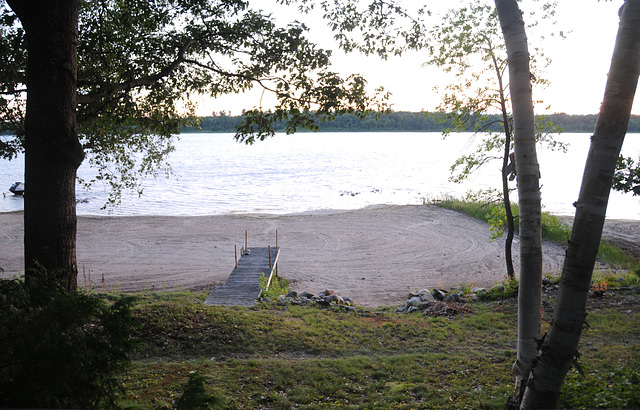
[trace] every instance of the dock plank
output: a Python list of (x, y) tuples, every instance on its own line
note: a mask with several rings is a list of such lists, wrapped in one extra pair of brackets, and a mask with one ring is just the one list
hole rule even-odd
[(250, 248), (250, 252), (242, 255), (225, 284), (214, 289), (204, 302), (205, 305), (220, 306), (253, 306), (260, 295), (261, 291), (260, 284), (260, 278), (263, 274), (268, 278), (269, 282), (273, 276), (279, 255), (279, 249), (271, 248), (271, 267), (269, 261), (269, 247), (257, 247), (255, 248)]

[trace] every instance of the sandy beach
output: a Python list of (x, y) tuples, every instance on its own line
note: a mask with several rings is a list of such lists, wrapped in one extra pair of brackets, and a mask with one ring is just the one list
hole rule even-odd
[[(280, 249), (279, 273), (290, 280), (295, 290), (316, 293), (329, 288), (340, 294), (351, 297), (358, 306), (402, 305), (410, 291), (433, 287), (447, 288), (463, 283), (489, 287), (504, 278), (503, 241), (489, 242), (489, 225), (459, 213), (428, 205), (411, 206), (378, 206), (352, 211), (335, 211), (286, 215), (225, 215), (188, 217), (162, 216), (107, 217), (99, 216), (79, 216), (78, 221), (77, 253), (79, 272), (79, 283), (123, 291), (162, 290), (210, 290), (224, 283), (234, 267), (234, 246), (242, 247), (247, 230), (249, 247), (275, 245), (277, 230)], [(0, 266), (4, 271), (1, 276), (6, 278), (21, 274), (23, 267), (23, 213), (0, 213), (0, 224), (3, 228), (0, 238)], [(556, 273), (560, 271), (565, 251), (561, 246), (547, 243), (544, 247), (544, 272)], [(632, 242), (640, 242), (640, 221), (627, 221), (619, 223), (618, 230)]]

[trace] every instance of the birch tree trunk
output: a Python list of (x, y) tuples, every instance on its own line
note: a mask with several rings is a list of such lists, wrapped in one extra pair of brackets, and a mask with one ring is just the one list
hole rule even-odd
[(539, 178), (540, 176), (535, 144), (535, 123), (529, 65), (529, 55), (527, 41), (522, 14), (515, 0), (495, 0), (496, 7), (506, 45), (508, 59), (510, 88), (514, 120), (513, 133), (520, 215), (520, 280), (518, 302), (518, 327), (517, 360), (514, 364), (514, 371), (516, 375), (516, 387), (513, 399), (519, 402), (523, 383), (528, 377), (530, 366), (537, 353), (537, 344), (536, 339), (540, 339), (541, 325), (542, 240), (541, 235), (541, 204)]
[(564, 263), (557, 303), (551, 327), (542, 344), (528, 381), (521, 408), (526, 409), (556, 407), (564, 379), (577, 353), (577, 349), (586, 315), (586, 302), (602, 233), (608, 200), (616, 164), (628, 126), (632, 106), (640, 72), (640, 0), (627, 0), (622, 9), (620, 23), (603, 101), (592, 139), (585, 167), (571, 235)]

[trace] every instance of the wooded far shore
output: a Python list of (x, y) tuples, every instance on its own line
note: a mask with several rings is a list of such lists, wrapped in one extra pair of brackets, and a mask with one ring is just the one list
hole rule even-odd
[[(332, 121), (319, 123), (319, 132), (441, 132), (452, 127), (451, 123), (439, 121), (435, 114), (424, 112), (409, 112), (395, 111), (376, 119), (372, 115), (363, 120), (358, 119), (355, 115), (343, 115)], [(551, 121), (563, 132), (572, 133), (590, 133), (594, 130), (598, 114), (580, 115), (573, 115), (558, 113), (538, 117), (544, 123)], [(181, 132), (235, 133), (236, 126), (240, 123), (242, 116), (232, 116), (220, 111), (212, 116), (202, 118), (201, 129), (185, 128)], [(489, 129), (496, 131), (500, 131), (499, 118), (496, 114), (479, 120), (482, 124), (492, 123)], [(631, 115), (628, 132), (640, 132), (640, 115)], [(284, 133), (284, 124), (276, 122), (276, 131)], [(475, 131), (473, 126), (465, 130), (469, 132)], [(300, 128), (301, 132), (306, 130)]]

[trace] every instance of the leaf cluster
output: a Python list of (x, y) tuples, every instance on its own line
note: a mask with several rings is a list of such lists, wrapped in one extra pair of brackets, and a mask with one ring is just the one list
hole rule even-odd
[(41, 272), (26, 283), (18, 279), (0, 281), (0, 383), (0, 407), (67, 408), (86, 408), (112, 405), (121, 386), (119, 374), (129, 366), (129, 356), (134, 347), (131, 337), (134, 326), (131, 310), (133, 298), (123, 297), (110, 304), (92, 294), (72, 292), (63, 288), (53, 275)]
[[(448, 179), (452, 182), (460, 183), (464, 181), (482, 166), (492, 161), (503, 159), (503, 152), (506, 141), (506, 133), (493, 131), (498, 124), (501, 128), (504, 124), (500, 116), (494, 115), (475, 114), (471, 115), (451, 113), (447, 114), (437, 113), (433, 115), (441, 122), (446, 122), (451, 126), (444, 129), (443, 133), (446, 137), (452, 132), (452, 128), (456, 128), (454, 132), (463, 132), (465, 127), (473, 127), (475, 131), (474, 140), (480, 134), (480, 141), (475, 143), (473, 151), (456, 159), (450, 167), (451, 175)], [(554, 135), (561, 133), (561, 128), (545, 116), (536, 116), (536, 142), (542, 147), (554, 151), (566, 152), (571, 144), (554, 139)], [(514, 140), (509, 140), (509, 151), (514, 152)], [(511, 129), (512, 118), (509, 114), (509, 129)]]
[(633, 195), (640, 195), (640, 158), (637, 164), (631, 157), (625, 157), (619, 156), (613, 179), (613, 184), (612, 188), (617, 191), (620, 191), (626, 193), (633, 192)]
[(3, 0), (0, 4), (0, 135), (9, 132), (16, 134), (14, 138), (0, 137), (0, 159), (10, 160), (23, 151), (24, 135), (24, 120), (25, 100), (22, 95), (26, 81), (26, 54), (24, 33), (15, 15), (11, 12)]
[(313, 131), (318, 131), (321, 123), (333, 120), (341, 115), (353, 115), (361, 121), (368, 116), (373, 116), (377, 119), (382, 115), (389, 112), (388, 100), (389, 96), (382, 88), (378, 88), (373, 96), (369, 96), (366, 88), (367, 82), (361, 75), (352, 75), (344, 79), (337, 74), (328, 72), (319, 76), (316, 84), (308, 83), (295, 101), (289, 100), (281, 101), (274, 110), (253, 109), (244, 112), (242, 120), (236, 127), (236, 140), (252, 145), (257, 140), (262, 140), (275, 135), (277, 126), (284, 123), (284, 129), (287, 134), (292, 134), (302, 128)]
[[(461, 182), (480, 167), (493, 159), (502, 159), (504, 165), (509, 152), (513, 151), (511, 108), (509, 86), (506, 70), (508, 66), (506, 50), (498, 18), (494, 5), (482, 0), (475, 0), (455, 9), (451, 9), (442, 16), (442, 23), (435, 24), (428, 31), (427, 49), (430, 57), (425, 64), (435, 66), (453, 75), (453, 80), (441, 88), (434, 88), (443, 98), (434, 115), (436, 119), (449, 125), (444, 132), (445, 137), (451, 132), (470, 131), (487, 134), (471, 153), (459, 157), (451, 167), (451, 181)], [(553, 148), (562, 148), (550, 135), (559, 129), (551, 122), (538, 118), (537, 140)], [(550, 63), (537, 48), (535, 53), (531, 56), (532, 84), (538, 86), (546, 86), (548, 82), (542, 78), (539, 61), (542, 60), (542, 69)], [(555, 4), (551, 2), (542, 5), (543, 19), (552, 16)], [(493, 130), (498, 128), (500, 132), (494, 135)], [(501, 115), (490, 115), (496, 112)]]
[(345, 1), (332, 1), (324, 0), (317, 2), (313, 0), (278, 0), (284, 4), (299, 3), (299, 10), (307, 13), (320, 9), (340, 48), (346, 52), (352, 52), (356, 51), (366, 55), (376, 55), (385, 60), (391, 55), (400, 55), (411, 50), (421, 50), (425, 44), (425, 18), (432, 14), (425, 6), (420, 7), (408, 8), (405, 2), (394, 0), (359, 1), (355, 0)]
[[(134, 1), (105, 0), (81, 2), (79, 19), (77, 86), (77, 117), (80, 139), (89, 162), (97, 171), (96, 177), (82, 181), (88, 187), (97, 182), (107, 183), (111, 190), (110, 204), (117, 204), (123, 188), (141, 192), (140, 176), (170, 175), (171, 168), (166, 163), (173, 137), (182, 127), (197, 126), (198, 122), (190, 98), (195, 95), (207, 95), (214, 98), (224, 94), (245, 92), (255, 86), (276, 96), (276, 110), (265, 112), (260, 104), (248, 110), (236, 137), (250, 142), (273, 134), (272, 121), (284, 120), (291, 133), (300, 127), (316, 129), (319, 121), (329, 120), (342, 113), (354, 113), (363, 116), (385, 108), (385, 94), (380, 90), (370, 97), (364, 79), (359, 76), (343, 77), (329, 70), (331, 52), (318, 47), (306, 38), (307, 27), (299, 21), (280, 27), (271, 15), (249, 7), (249, 2), (240, 0), (148, 0)], [(16, 137), (1, 140), (0, 151), (4, 157), (11, 158), (23, 150), (23, 121), (26, 90), (26, 44), (20, 22), (4, 2), (0, 0), (0, 50), (7, 52), (0, 62), (0, 131), (12, 131)]]

